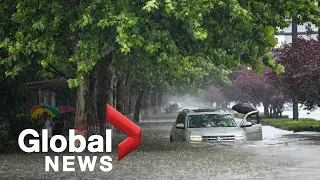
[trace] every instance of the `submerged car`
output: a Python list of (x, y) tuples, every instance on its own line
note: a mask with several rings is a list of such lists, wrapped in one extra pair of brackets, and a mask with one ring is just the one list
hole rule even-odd
[(175, 123), (171, 130), (170, 135), (170, 142), (182, 141), (199, 142), (230, 142), (252, 140), (262, 140), (262, 133), (261, 124), (258, 123), (258, 121), (252, 122), (248, 122), (244, 119), (257, 113), (256, 111), (248, 113), (238, 126), (233, 117), (231, 113), (224, 109), (204, 109), (190, 110), (186, 109), (179, 113)]

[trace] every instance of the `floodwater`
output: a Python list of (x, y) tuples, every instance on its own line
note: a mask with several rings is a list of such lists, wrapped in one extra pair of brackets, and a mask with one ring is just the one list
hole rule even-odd
[[(309, 180), (320, 180), (320, 134), (308, 132), (300, 133), (296, 133), (281, 130), (268, 126), (263, 126), (263, 140), (255, 142), (229, 143), (198, 143), (194, 144), (184, 143), (169, 143), (169, 134), (172, 124), (173, 118), (167, 117), (155, 117), (141, 123), (140, 125), (143, 130), (143, 136), (142, 145), (136, 150), (127, 156), (122, 161), (117, 161), (116, 146), (113, 149), (113, 153), (99, 154), (86, 153), (74, 154), (50, 154), (51, 156), (58, 155), (87, 155), (91, 156), (96, 155), (100, 157), (104, 155), (111, 156), (112, 158), (113, 169), (109, 172), (104, 172), (99, 169), (100, 164), (97, 162), (94, 172), (80, 172), (78, 163), (75, 164), (76, 172), (55, 172), (51, 170), (50, 172), (45, 172), (44, 156), (49, 154), (41, 153), (33, 153), (29, 154), (25, 153), (0, 154), (0, 179), (113, 179), (185, 179), (202, 180), (211, 179), (215, 180), (219, 179), (223, 180), (234, 179), (270, 179), (293, 180), (298, 179)], [(122, 140), (126, 136), (118, 135), (115, 142)]]

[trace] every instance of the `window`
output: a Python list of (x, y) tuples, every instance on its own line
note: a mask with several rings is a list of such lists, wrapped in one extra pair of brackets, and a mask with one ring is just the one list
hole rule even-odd
[(203, 128), (222, 127), (235, 127), (237, 126), (233, 118), (230, 114), (204, 114), (200, 115), (189, 115), (188, 118), (188, 128)]
[(186, 114), (182, 113), (178, 115), (176, 122), (176, 124), (182, 123), (185, 124), (185, 115)]
[(49, 104), (49, 91), (48, 90), (44, 90), (43, 93), (43, 104)]
[(44, 99), (43, 104), (46, 104), (44, 105), (48, 104), (48, 96), (44, 95), (43, 97)]
[(253, 114), (251, 115), (250, 115), (252, 123), (255, 124), (260, 124), (260, 118), (258, 114)]
[(55, 96), (56, 96), (55, 92), (52, 92), (51, 95), (51, 104), (52, 106), (56, 106)]

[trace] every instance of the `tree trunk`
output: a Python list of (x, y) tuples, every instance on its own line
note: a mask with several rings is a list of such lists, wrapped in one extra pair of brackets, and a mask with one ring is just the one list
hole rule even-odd
[(275, 118), (278, 118), (278, 114), (276, 106), (273, 105), (273, 113)]
[(129, 85), (125, 84), (123, 86), (123, 112), (128, 115), (129, 114), (128, 107), (128, 101), (129, 103), (128, 98), (128, 94), (129, 94), (128, 90), (128, 86)]
[(150, 95), (151, 112), (150, 113), (151, 115), (155, 115), (157, 112), (156, 111), (157, 101), (156, 97), (157, 99), (157, 95), (155, 94), (157, 94), (154, 90)]
[(137, 98), (138, 95), (136, 89), (132, 88), (132, 92), (130, 93), (132, 93), (131, 100), (131, 112), (134, 113), (135, 109), (135, 105)]
[(100, 129), (100, 123), (98, 117), (96, 99), (96, 82), (97, 68), (96, 66), (89, 74), (89, 91), (88, 96), (86, 101), (88, 102), (86, 108), (87, 110), (88, 108), (87, 119), (87, 123), (88, 121), (87, 128), (87, 137), (89, 137), (94, 134), (101, 134)]
[[(320, 38), (320, 28), (318, 28), (318, 35)], [(318, 3), (318, 7), (320, 8), (320, 0)]]
[(135, 96), (131, 85), (129, 89), (130, 95), (128, 97), (128, 109), (129, 113), (130, 113), (134, 112), (132, 110), (133, 105), (132, 107), (133, 99), (134, 95)]
[(116, 108), (117, 100), (117, 94), (116, 83), (116, 79), (114, 76), (114, 80), (112, 85), (113, 87), (113, 107)]
[(131, 112), (132, 114), (131, 107), (131, 100), (132, 92), (130, 84), (128, 80), (127, 78), (126, 83), (124, 86), (124, 98), (125, 96), (124, 103), (124, 112), (129, 115)]
[(106, 123), (106, 104), (108, 104), (112, 106), (113, 102), (112, 101), (113, 78), (113, 74), (112, 65), (113, 56), (114, 55), (110, 54), (101, 59), (98, 63), (97, 82), (97, 100), (98, 118), (100, 122), (100, 130), (103, 136), (104, 134), (105, 136), (105, 129), (111, 125)]
[(273, 118), (272, 107), (271, 105), (269, 108), (268, 106), (269, 110), (269, 117)]
[(139, 122), (140, 118), (140, 112), (143, 100), (144, 92), (144, 90), (140, 90), (138, 94), (137, 99), (135, 104), (134, 117), (134, 122)]
[(158, 109), (158, 113), (161, 113), (162, 108), (163, 104), (163, 93), (162, 90), (159, 94), (158, 92), (158, 105), (157, 103)]
[(265, 103), (263, 103), (264, 109), (264, 115), (265, 117), (269, 117), (269, 114), (268, 105), (269, 107), (268, 103), (263, 102)]
[[(294, 96), (293, 99), (293, 118), (294, 120), (298, 120), (298, 102), (297, 97)], [(296, 20), (298, 15), (296, 15), (296, 16), (292, 18), (292, 41), (294, 44), (294, 39), (297, 38), (298, 34), (297, 36), (297, 23), (295, 23), (295, 19)]]
[(151, 116), (152, 112), (152, 97), (151, 99), (152, 95), (152, 91), (150, 90), (148, 90), (147, 93), (147, 97), (145, 98), (146, 102), (146, 115), (142, 118)]
[(294, 120), (298, 120), (298, 115), (299, 117), (298, 110), (298, 103), (296, 99), (296, 97), (294, 97), (293, 106), (293, 118)]
[(124, 80), (121, 78), (120, 77), (117, 81), (116, 88), (116, 97), (117, 101), (116, 106), (117, 111), (118, 111), (123, 114), (125, 113), (124, 110), (124, 92), (123, 94), (124, 86)]
[(226, 109), (228, 108), (228, 106), (227, 102), (223, 102), (223, 108)]
[[(75, 131), (76, 135), (82, 135), (86, 138), (92, 134), (100, 134), (100, 129), (96, 129), (95, 127), (92, 127), (94, 124), (99, 122), (97, 112), (95, 99), (96, 73), (96, 68), (95, 68), (85, 76), (84, 81), (84, 83), (77, 88), (77, 99), (76, 108), (75, 127)], [(76, 145), (79, 145), (79, 142), (76, 142)]]

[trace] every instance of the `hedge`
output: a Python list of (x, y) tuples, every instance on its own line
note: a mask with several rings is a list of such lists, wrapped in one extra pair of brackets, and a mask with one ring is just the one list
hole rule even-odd
[(314, 120), (316, 119), (306, 118), (302, 118), (298, 120), (295, 120), (287, 118), (285, 119), (263, 119), (261, 122), (266, 125), (271, 125), (271, 126), (285, 130), (293, 131), (296, 132), (307, 131), (311, 131), (320, 132), (320, 121)]

